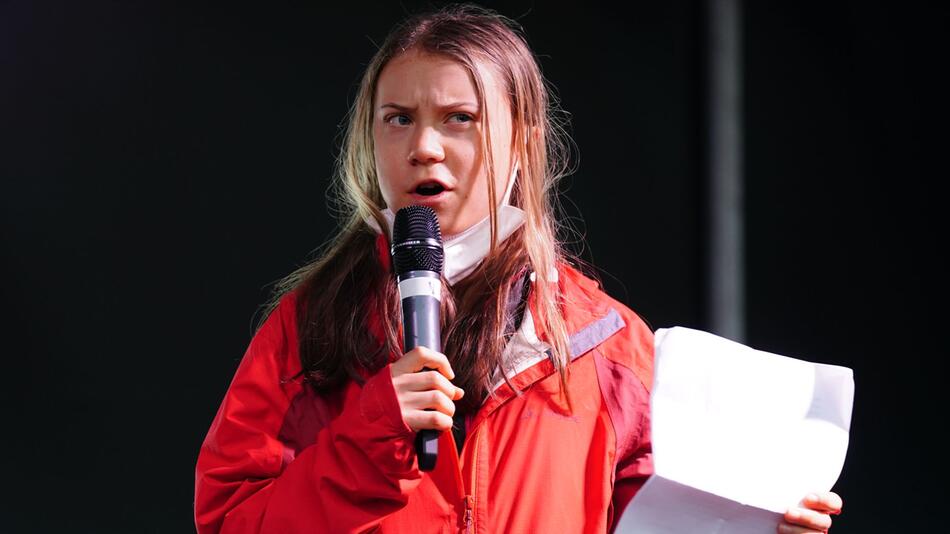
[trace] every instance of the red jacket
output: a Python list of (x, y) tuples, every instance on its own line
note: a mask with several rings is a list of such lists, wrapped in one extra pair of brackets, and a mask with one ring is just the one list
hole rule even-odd
[[(412, 431), (402, 420), (388, 365), (368, 378), (363, 388), (352, 381), (336, 394), (321, 396), (294, 377), (300, 371), (293, 294), (286, 295), (251, 342), (201, 448), (196, 468), (195, 517), (198, 533), (382, 532), (387, 533), (446, 532), (599, 532), (612, 530), (619, 513), (652, 472), (648, 406), (653, 364), (653, 334), (637, 315), (599, 290), (596, 284), (568, 266), (561, 266), (558, 283), (567, 299), (564, 309), (572, 353), (569, 383), (575, 410), (570, 413), (559, 391), (559, 376), (547, 358), (516, 375), (511, 382), (524, 393), (519, 396), (503, 383), (473, 417), (460, 457), (451, 432), (441, 433), (436, 469), (423, 474), (416, 466)], [(536, 325), (541, 340), (545, 333)]]

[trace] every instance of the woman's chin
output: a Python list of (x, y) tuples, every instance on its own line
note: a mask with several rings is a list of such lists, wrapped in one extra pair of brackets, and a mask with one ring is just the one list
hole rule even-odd
[[(438, 218), (440, 230), (443, 238), (460, 234), (486, 217), (488, 213), (471, 214), (465, 209), (459, 210), (455, 204), (449, 191), (445, 191), (435, 195), (427, 195), (413, 194), (406, 198), (403, 206), (392, 208), (394, 212), (403, 207), (414, 205), (427, 206), (434, 210)], [(466, 212), (460, 214), (459, 211)]]

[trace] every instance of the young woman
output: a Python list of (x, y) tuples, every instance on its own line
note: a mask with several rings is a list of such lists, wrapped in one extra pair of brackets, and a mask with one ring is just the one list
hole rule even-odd
[[(653, 334), (635, 313), (598, 290), (598, 285), (573, 268), (559, 244), (553, 203), (554, 183), (565, 171), (567, 141), (535, 58), (515, 22), (479, 7), (457, 6), (410, 19), (393, 30), (367, 68), (350, 119), (337, 172), (347, 219), (331, 248), (319, 260), (292, 274), (281, 284), (271, 313), (252, 340), (199, 453), (196, 477), (195, 517), (199, 533), (304, 532), (606, 532), (613, 528), (619, 514), (652, 472), (648, 402), (652, 376)], [(398, 292), (388, 256), (392, 213), (408, 205), (427, 205), (437, 212), (445, 243), (443, 317), (444, 354), (422, 348), (401, 354)], [(781, 532), (820, 532), (842, 505), (836, 494), (823, 492), (787, 514)], [(420, 472), (414, 450), (414, 434), (421, 429), (439, 429), (439, 457), (433, 472)]]

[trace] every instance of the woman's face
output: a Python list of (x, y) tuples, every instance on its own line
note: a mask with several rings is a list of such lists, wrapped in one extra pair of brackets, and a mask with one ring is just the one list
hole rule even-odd
[[(408, 205), (426, 205), (436, 210), (443, 236), (450, 236), (461, 232), (489, 215), (487, 164), (482, 156), (482, 133), (478, 123), (481, 113), (473, 80), (465, 66), (444, 57), (410, 51), (391, 60), (380, 74), (375, 95), (373, 127), (375, 160), (380, 189), (387, 206), (394, 212)], [(491, 68), (480, 68), (491, 125), (493, 157), (495, 161), (496, 195), (500, 203), (511, 172), (511, 113), (507, 98)]]

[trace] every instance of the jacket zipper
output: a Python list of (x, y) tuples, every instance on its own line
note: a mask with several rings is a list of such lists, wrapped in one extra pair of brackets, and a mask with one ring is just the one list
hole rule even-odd
[(467, 494), (465, 497), (465, 522), (466, 534), (472, 534), (473, 520), (473, 497)]
[(475, 500), (477, 483), (478, 449), (479, 438), (474, 428), (469, 427), (468, 436), (465, 444), (465, 448), (472, 448), (472, 463), (467, 467), (471, 474), (470, 483), (470, 487), (464, 496), (464, 503), (465, 509), (464, 513), (465, 531), (466, 534), (473, 534), (476, 530), (474, 511), (476, 503)]
[(469, 439), (472, 439), (473, 451), (472, 457), (473, 461), (472, 470), (471, 495), (466, 497), (466, 504), (467, 506), (466, 515), (468, 519), (467, 524), (469, 529), (468, 534), (476, 532), (476, 528), (474, 514), (474, 509), (476, 504), (478, 473), (478, 451), (479, 437), (472, 432)]

